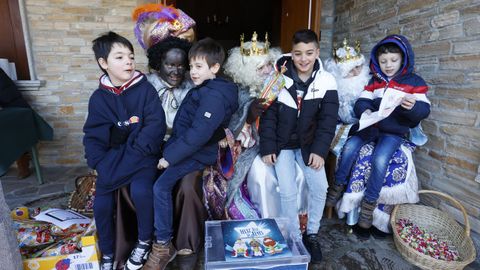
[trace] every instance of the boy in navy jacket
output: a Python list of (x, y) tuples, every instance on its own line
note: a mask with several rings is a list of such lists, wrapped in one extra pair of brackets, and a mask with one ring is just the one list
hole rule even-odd
[(354, 162), (357, 158), (361, 147), (375, 140), (376, 144), (372, 157), (372, 164), (371, 173), (368, 179), (364, 196), (361, 205), (361, 213), (358, 224), (361, 229), (369, 229), (372, 225), (373, 214), (387, 170), (389, 161), (396, 150), (407, 137), (410, 128), (414, 128), (430, 114), (430, 103), (426, 95), (428, 88), (425, 82), (421, 77), (414, 73), (414, 53), (410, 44), (404, 36), (398, 35), (392, 35), (384, 38), (371, 50), (370, 70), (374, 75), (355, 104), (354, 111), (359, 119), (363, 113), (369, 114), (379, 109), (385, 91), (390, 88), (394, 91), (401, 91), (406, 93), (400, 105), (396, 107), (390, 115), (377, 123), (362, 130), (350, 137), (344, 146), (336, 174), (335, 185), (329, 190), (327, 204), (333, 206), (340, 198), (344, 190)]
[(202, 170), (209, 165), (213, 165), (216, 161), (218, 150), (218, 141), (225, 137), (224, 128), (228, 126), (231, 116), (238, 109), (237, 88), (235, 84), (229, 81), (215, 77), (223, 63), (225, 56), (223, 47), (209, 37), (194, 44), (189, 52), (190, 74), (195, 87), (191, 89), (183, 101), (175, 117), (172, 135), (167, 142), (163, 153), (163, 157), (158, 163), (158, 169), (166, 169), (155, 183), (154, 188), (155, 232), (157, 242), (153, 244), (152, 250), (144, 269), (164, 269), (177, 253), (171, 242), (172, 234), (172, 219), (173, 215), (172, 204), (172, 190), (177, 181), (192, 171)]
[(312, 30), (300, 30), (295, 33), (292, 40), (292, 52), (283, 56), (277, 60), (277, 67), (285, 64), (287, 70), (284, 74), (285, 86), (280, 92), (276, 102), (269, 107), (260, 118), (260, 152), (265, 163), (274, 166), (278, 180), (282, 215), (290, 219), (294, 233), (300, 235), (297, 201), (297, 193), (295, 161), (299, 164), (303, 171), (308, 188), (308, 213), (307, 230), (303, 240), (311, 256), (311, 263), (319, 263), (322, 259), (318, 233), (324, 208), (328, 185), (324, 167), (324, 163), (329, 150), (330, 144), (334, 136), (339, 107), (336, 80), (332, 75), (323, 69), (319, 56), (318, 36)]
[(94, 216), (96, 221), (99, 239), (99, 247), (102, 253), (101, 269), (113, 269), (114, 239), (114, 213), (115, 205), (114, 190), (130, 183), (130, 195), (137, 209), (138, 231), (139, 239), (127, 262), (125, 269), (140, 269), (145, 261), (144, 257), (150, 249), (153, 230), (153, 185), (157, 174), (156, 164), (160, 154), (161, 144), (166, 131), (165, 116), (160, 100), (156, 91), (143, 74), (135, 70), (133, 47), (130, 41), (112, 31), (99, 37), (93, 41), (93, 50), (99, 66), (105, 74), (100, 79), (100, 86), (90, 97), (88, 109), (88, 117), (83, 128), (85, 135), (83, 141), (85, 148), (85, 155), (89, 167), (96, 170), (98, 174), (96, 185), (96, 195), (94, 203)]

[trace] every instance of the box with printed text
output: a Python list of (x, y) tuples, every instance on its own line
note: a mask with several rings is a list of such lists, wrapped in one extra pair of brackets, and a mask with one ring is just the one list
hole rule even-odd
[(65, 270), (100, 270), (99, 261), (100, 255), (96, 244), (96, 240), (95, 236), (85, 236), (81, 238), (82, 246), (82, 252), (66, 255), (43, 257), (23, 260), (23, 266), (25, 270), (58, 270), (56, 269)]
[(288, 219), (277, 219), (236, 220), (216, 221), (206, 221), (205, 250), (205, 269), (225, 269), (246, 270), (261, 269), (290, 270), (307, 270), (310, 257), (300, 238), (290, 234)]

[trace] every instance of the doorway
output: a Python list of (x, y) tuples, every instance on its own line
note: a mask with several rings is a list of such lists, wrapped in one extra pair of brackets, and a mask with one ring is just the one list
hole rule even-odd
[(20, 80), (31, 80), (30, 74), (27, 53), (23, 34), (22, 21), (20, 11), (19, 0), (2, 0), (0, 3), (0, 36), (2, 36), (2, 42), (0, 44), (0, 58), (6, 58), (10, 62), (15, 62), (17, 77)]
[(198, 40), (208, 36), (216, 40), (223, 45), (226, 50), (239, 45), (240, 34), (244, 33), (245, 37), (245, 41), (249, 41), (253, 32), (256, 31), (260, 41), (264, 41), (265, 33), (268, 33), (269, 39), (272, 46), (280, 46), (281, 8), (281, 1), (275, 0), (249, 0), (235, 1), (213, 0), (192, 1), (190, 0), (176, 0), (176, 7), (181, 9), (196, 21), (196, 35)]
[(253, 32), (256, 31), (260, 41), (264, 41), (264, 37), (267, 32), (272, 47), (281, 47), (282, 51), (287, 52), (291, 50), (291, 37), (296, 30), (304, 28), (310, 28), (320, 36), (321, 0), (243, 0), (239, 1), (213, 0), (204, 0), (200, 1), (190, 0), (166, 0), (165, 4), (172, 4), (185, 12), (196, 21), (197, 39), (201, 39), (208, 36), (220, 42), (226, 50), (239, 45), (239, 39), (242, 32), (245, 36), (245, 41), (249, 41)]

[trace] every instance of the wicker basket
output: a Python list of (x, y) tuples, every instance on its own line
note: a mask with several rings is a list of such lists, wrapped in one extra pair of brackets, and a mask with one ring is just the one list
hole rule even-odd
[[(462, 269), (475, 260), (476, 252), (470, 234), (470, 226), (465, 209), (459, 202), (450, 196), (440, 192), (429, 190), (421, 190), (418, 194), (434, 194), (446, 199), (462, 211), (465, 223), (465, 229), (446, 213), (432, 207), (422, 205), (408, 204), (397, 205), (392, 212), (390, 223), (393, 229), (394, 242), (397, 249), (404, 258), (411, 263), (423, 269)], [(440, 240), (445, 241), (450, 245), (454, 245), (459, 253), (460, 261), (448, 261), (436, 259), (417, 251), (401, 239), (399, 234), (396, 229), (396, 221), (402, 218), (408, 219), (418, 226), (424, 228), (430, 233), (436, 234)]]
[(94, 194), (95, 190), (95, 183), (97, 177), (95, 171), (86, 175), (75, 178), (75, 183), (76, 187), (70, 196), (68, 203), (68, 207), (73, 210), (89, 217), (93, 217), (93, 209), (86, 209), (86, 205), (89, 200), (93, 199)]

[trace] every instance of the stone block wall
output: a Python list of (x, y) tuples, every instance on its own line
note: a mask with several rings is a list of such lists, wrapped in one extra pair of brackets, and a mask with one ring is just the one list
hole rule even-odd
[(82, 140), (83, 134), (82, 129), (87, 111), (88, 98), (98, 85), (98, 78), (102, 73), (98, 67), (93, 54), (91, 41), (102, 33), (112, 30), (128, 38), (133, 44), (136, 55), (137, 69), (146, 71), (146, 58), (143, 51), (134, 37), (133, 31), (134, 23), (131, 18), (131, 13), (136, 6), (148, 1), (116, 0), (71, 0), (67, 1), (51, 0), (20, 0), (25, 2), (26, 12), (35, 69), (39, 80), (43, 80), (47, 83), (37, 91), (28, 91), (23, 94), (36, 109), (54, 129), (54, 142), (44, 142), (39, 146), (41, 164), (45, 166), (77, 166), (85, 164)]
[[(416, 170), (423, 189), (434, 189), (450, 194), (464, 205), (469, 215), (472, 228), (480, 233), (480, 175), (480, 29), (480, 2), (473, 0), (439, 1), (387, 0), (383, 1), (365, 0), (340, 0), (335, 3), (333, 41), (339, 43), (346, 37), (361, 41), (363, 54), (368, 57), (373, 45), (388, 34), (403, 34), (410, 40), (416, 55), (416, 72), (426, 80), (429, 86), (428, 96), (432, 103), (432, 112), (428, 119), (422, 123), (425, 130), (429, 137), (429, 142), (415, 151)], [(459, 221), (463, 219), (460, 212), (447, 203), (439, 200), (433, 200), (437, 206), (455, 215)], [(321, 20), (328, 21), (329, 17)]]
[(320, 45), (320, 58), (324, 61), (332, 57), (332, 52), (333, 38), (335, 22), (335, 6), (336, 0), (322, 0), (322, 10), (321, 19), (320, 26), (321, 24)]

